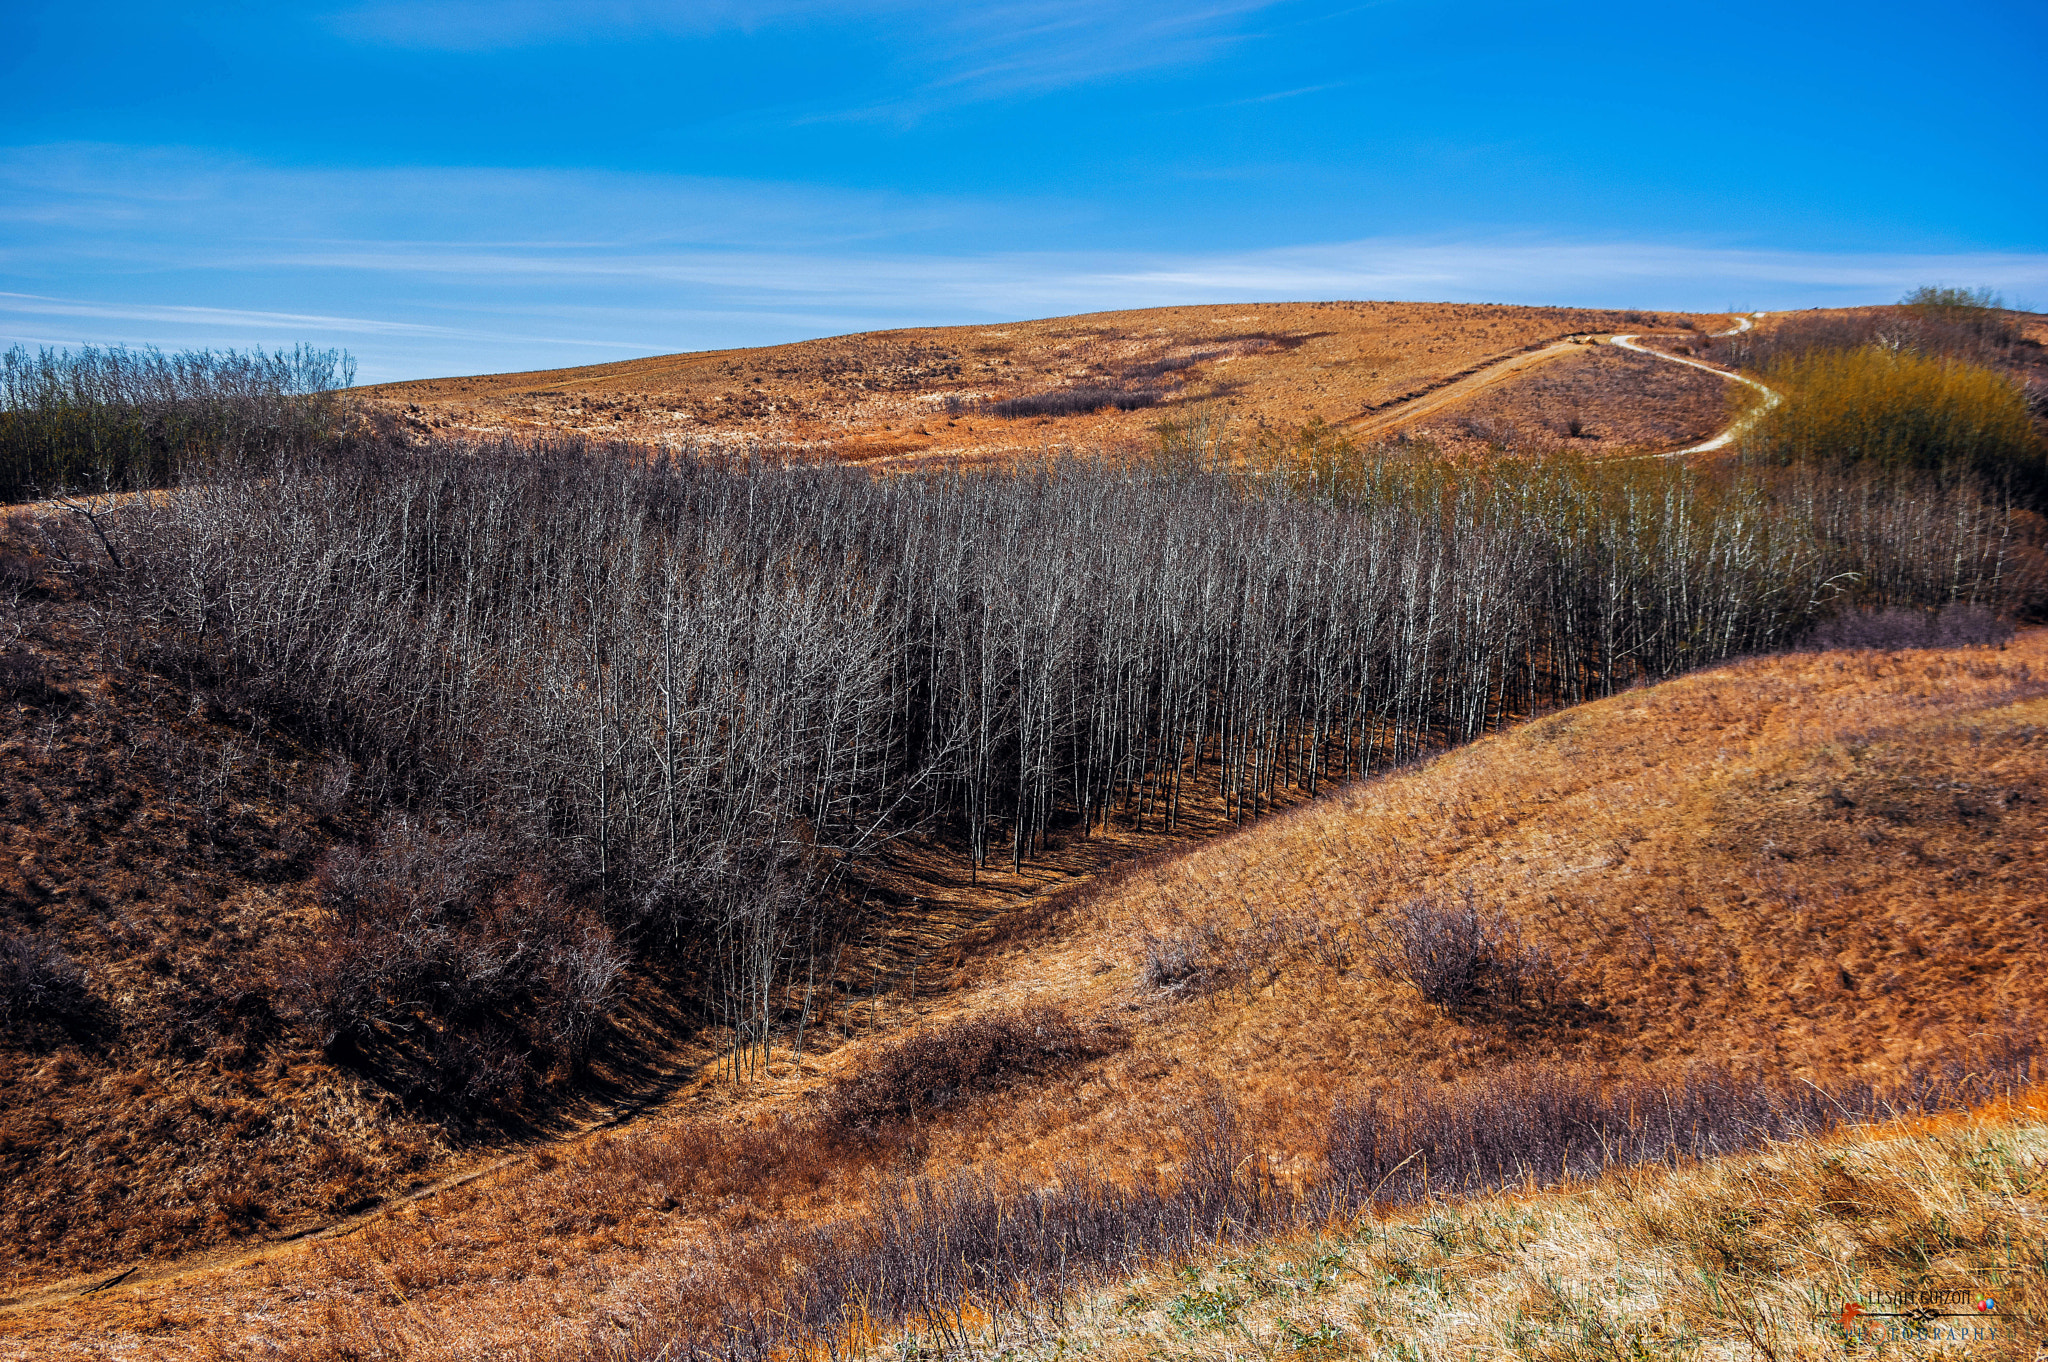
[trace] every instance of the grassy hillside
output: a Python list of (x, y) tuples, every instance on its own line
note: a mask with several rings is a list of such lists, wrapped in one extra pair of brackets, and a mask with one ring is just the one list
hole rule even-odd
[[(2048, 816), (2048, 635), (2035, 631), (2002, 648), (1805, 653), (1741, 662), (1564, 711), (1127, 873), (1058, 913), (1039, 934), (963, 958), (961, 972), (891, 1001), (897, 1026), (803, 1060), (783, 1052), (732, 1110), (745, 1124), (677, 1115), (566, 1146), (408, 1208), (353, 1238), (8, 1318), (15, 1340), (45, 1356), (89, 1356), (123, 1344), (180, 1357), (267, 1341), (302, 1356), (586, 1356), (601, 1345), (647, 1355), (720, 1303), (776, 1288), (760, 1267), (803, 1251), (815, 1226), (858, 1240), (883, 1202), (918, 1176), (974, 1174), (1027, 1187), (1090, 1178), (1187, 1177), (1215, 1098), (1227, 1097), (1274, 1178), (1312, 1180), (1328, 1148), (1332, 1102), (1478, 1094), (1486, 1083), (1572, 1073), (1600, 1082), (1669, 1081), (1708, 1061), (1735, 1082), (1880, 1082), (2023, 1054), (2048, 1000), (2030, 961)], [(2033, 1244), (2025, 1197), (2041, 1166), (2037, 1115), (1839, 1136), (1677, 1173), (1616, 1173), (1591, 1191), (1332, 1225), (1326, 1236), (1160, 1264), (1067, 1317), (1068, 1345), (1206, 1355), (1229, 1340), (1307, 1350), (1451, 1342), (1543, 1357), (1664, 1335), (1752, 1353), (1824, 1336), (1834, 1292), (1887, 1284), (1908, 1270), (1987, 1273), (1993, 1246)], [(1468, 889), (1549, 973), (1550, 984), (1510, 994), (1492, 974), (1446, 1004), (1379, 963), (1407, 904), (1424, 895), (1456, 904)], [(1003, 1059), (984, 1029), (1024, 1014), (1056, 1029), (1030, 1062)], [(944, 1053), (905, 1051), (904, 1036), (927, 1036)]]
[[(2048, 1320), (2039, 1274), (2048, 1239), (2034, 1206), (2048, 1177), (2048, 1100), (2040, 1090), (1967, 1118), (1906, 1120), (1683, 1170), (1635, 1169), (1570, 1192), (1502, 1196), (1323, 1230), (1138, 1275), (1080, 1301), (1024, 1355), (1190, 1358), (1249, 1353), (1282, 1356), (1476, 1356), (1557, 1359), (1713, 1355), (1764, 1359), (1894, 1352), (2003, 1357), (2033, 1356)], [(1941, 1312), (1928, 1321), (1899, 1317), (1922, 1307)]]
[(663, 443), (731, 447), (760, 442), (818, 452), (851, 462), (1004, 461), (1050, 449), (1148, 443), (1163, 409), (1210, 403), (1249, 431), (1366, 417), (1441, 386), (1471, 369), (1573, 336), (1618, 330), (1717, 328), (1725, 319), (1633, 312), (1462, 304), (1343, 302), (1161, 308), (970, 327), (904, 329), (744, 350), (673, 355), (565, 370), (387, 384), (368, 391), (370, 401), (422, 432), (489, 434), (579, 433)]

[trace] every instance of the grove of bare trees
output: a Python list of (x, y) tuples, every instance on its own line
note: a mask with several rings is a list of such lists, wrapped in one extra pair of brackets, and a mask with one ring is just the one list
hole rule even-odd
[(1171, 829), (1198, 797), (1236, 820), (1258, 816), (1279, 794), (1372, 773), (1527, 713), (1740, 654), (1782, 647), (1845, 605), (2006, 607), (2031, 586), (2014, 516), (1974, 491), (1806, 473), (1706, 473), (1659, 461), (1599, 467), (1556, 458), (1462, 472), (1392, 449), (1250, 475), (1185, 459), (1052, 462), (1015, 471), (882, 477), (838, 467), (731, 462), (571, 443), (399, 446), (372, 442), (188, 483), (177, 496), (126, 511), (119, 529), (124, 627), (151, 666), (207, 674), (359, 763), (380, 800), (493, 832), (602, 904), (607, 920), (685, 965), (724, 1024), (763, 1043), (856, 927), (848, 876), (895, 837), (916, 829), (954, 840), (976, 864), (1025, 862), (1059, 829), (1084, 834), (1113, 818)]

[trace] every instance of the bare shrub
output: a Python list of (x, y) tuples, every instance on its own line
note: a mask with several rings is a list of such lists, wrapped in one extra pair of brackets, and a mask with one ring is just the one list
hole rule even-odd
[(0, 1032), (29, 1039), (47, 1025), (75, 1022), (88, 1010), (90, 1000), (85, 988), (83, 970), (55, 937), (50, 935), (0, 932)]
[(465, 1104), (500, 1109), (515, 1105), (529, 1094), (534, 1076), (532, 1066), (515, 1033), (503, 1026), (489, 1023), (478, 1026), (449, 1026), (436, 1036), (432, 1051), (443, 1095)]
[(1161, 991), (1198, 993), (1230, 983), (1236, 976), (1235, 962), (1224, 952), (1222, 934), (1210, 923), (1180, 923), (1161, 935), (1148, 929), (1141, 939), (1140, 979), (1145, 987)]
[(1893, 608), (1844, 612), (1822, 621), (1807, 638), (1805, 646), (1814, 650), (1944, 648), (1974, 645), (2003, 645), (2015, 635), (2013, 624), (1982, 607), (1959, 602), (1936, 610)]
[(315, 771), (308, 801), (313, 808), (326, 815), (333, 816), (343, 811), (354, 788), (354, 773), (350, 763), (338, 756), (330, 755)]
[(33, 702), (44, 698), (51, 693), (45, 666), (41, 659), (22, 651), (12, 651), (0, 655), (0, 694), (8, 698)]
[(1354, 1095), (1337, 1102), (1327, 1119), (1323, 1197), (1334, 1212), (1349, 1215), (1374, 1204), (1403, 1204), (1437, 1193), (1479, 1195), (1532, 1177), (1542, 1183), (1595, 1176), (1610, 1167), (1711, 1157), (1832, 1128), (1837, 1122), (1880, 1111), (1885, 1100), (1868, 1088), (1852, 1086), (1830, 1092), (1811, 1086), (1774, 1086), (1709, 1066), (1697, 1068), (1673, 1086), (1642, 1083), (1605, 1086), (1595, 1077), (1546, 1066), (1531, 1066), (1449, 1090), (1420, 1085)]
[(1775, 319), (1767, 326), (1705, 339), (1705, 355), (1733, 367), (1760, 369), (1824, 351), (1843, 351), (1872, 346), (1981, 363), (1995, 363), (2007, 356), (2023, 337), (2012, 316), (1987, 294), (1964, 295), (1956, 291), (1922, 289), (1905, 297), (1902, 308), (1801, 314)]
[(470, 899), (493, 880), (507, 876), (510, 848), (480, 830), (465, 828), (435, 828), (402, 814), (385, 818), (371, 844), (337, 846), (321, 858), (318, 883), (324, 905), (346, 922), (366, 914), (387, 916), (400, 905), (405, 913), (431, 917)]
[(992, 415), (1005, 418), (1022, 418), (1042, 416), (1065, 416), (1093, 412), (1108, 408), (1127, 411), (1151, 407), (1164, 400), (1165, 393), (1151, 389), (1128, 390), (1097, 387), (1075, 387), (1001, 400), (988, 404), (987, 411)]
[(289, 1007), (331, 1055), (352, 1056), (386, 1032), (432, 1034), (425, 1059), (436, 1072), (427, 1085), (456, 1101), (500, 1107), (528, 1093), (534, 1061), (561, 1060), (571, 1073), (580, 1067), (603, 1020), (619, 999), (630, 956), (590, 906), (537, 871), (510, 874), (511, 857), (502, 841), (472, 828), (428, 828), (406, 818), (391, 818), (368, 846), (335, 848), (322, 860), (318, 884), (331, 915), (329, 929), (304, 952), (286, 985)]
[(874, 1062), (835, 1089), (826, 1103), (826, 1122), (845, 1134), (873, 1138), (891, 1125), (924, 1112), (946, 1109), (976, 1095), (1061, 1071), (1121, 1048), (1127, 1038), (1119, 1031), (1081, 1026), (1053, 1008), (1040, 1006), (1005, 1015), (971, 1019), (915, 1035), (886, 1049)]
[(17, 601), (23, 596), (36, 590), (40, 576), (40, 565), (34, 555), (12, 545), (0, 545), (0, 598)]
[(1378, 973), (1410, 983), (1429, 1001), (1451, 1009), (1465, 1006), (1482, 992), (1503, 1003), (1548, 1005), (1556, 999), (1559, 969), (1551, 955), (1524, 942), (1515, 924), (1497, 912), (1480, 907), (1474, 890), (1467, 886), (1454, 904), (1422, 895), (1388, 912), (1366, 947), (1367, 960)]
[(600, 928), (590, 923), (575, 942), (556, 942), (539, 967), (549, 995), (544, 1021), (548, 1043), (573, 1065), (579, 1065), (587, 1054), (596, 1028), (618, 1003), (629, 958), (625, 948)]

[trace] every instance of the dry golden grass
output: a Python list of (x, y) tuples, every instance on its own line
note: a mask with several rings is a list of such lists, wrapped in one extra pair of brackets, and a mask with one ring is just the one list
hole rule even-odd
[[(1012, 959), (967, 1005), (1032, 1001), (1137, 1021), (1130, 1053), (1056, 1113), (996, 1117), (949, 1159), (991, 1155), (1051, 1167), (1077, 1145), (1133, 1154), (1201, 1086), (1215, 1081), (1284, 1113), (1373, 1075), (1457, 1078), (1514, 1060), (1561, 1060), (1616, 1076), (1667, 1073), (1697, 1057), (1752, 1071), (1812, 1077), (1887, 1071), (1967, 1046), (1970, 1037), (2044, 1014), (2048, 988), (2027, 963), (2045, 911), (2038, 890), (2048, 833), (2048, 635), (2036, 630), (2005, 651), (1800, 654), (1735, 664), (1567, 711), (1483, 740), (1397, 777), (1361, 785), (1175, 858), (1100, 899), (1089, 928)], [(1564, 961), (1564, 1005), (1549, 1013), (1446, 1013), (1363, 967), (1333, 968), (1297, 930), (1301, 913), (1361, 940), (1384, 910), (1416, 894), (1456, 895), (1469, 885)], [(1197, 1001), (1171, 1002), (1137, 987), (1146, 935), (1208, 938), (1250, 962), (1237, 979)]]
[[(1899, 1355), (2034, 1358), (2047, 1348), (2048, 1298), (2041, 1275), (2048, 1233), (2039, 1200), (2048, 1178), (2048, 1101), (2037, 1088), (2029, 1099), (1960, 1119), (1868, 1127), (1680, 1170), (1642, 1168), (1613, 1174), (1582, 1190), (1488, 1198), (1365, 1222), (1136, 1278), (1076, 1304), (1063, 1324), (1029, 1340), (1017, 1356), (1126, 1358), (1321, 1357), (1596, 1359), (1709, 1356), (1783, 1362), (1796, 1358)], [(1919, 1323), (1884, 1316), (1932, 1300), (1945, 1317)], [(1975, 1302), (1996, 1301), (1988, 1317)]]
[[(0, 1318), (3, 1339), (23, 1357), (240, 1355), (273, 1346), (309, 1356), (518, 1357), (632, 1324), (734, 1243), (772, 1244), (778, 1227), (856, 1214), (876, 1190), (907, 1173), (979, 1166), (1032, 1178), (1083, 1159), (1108, 1174), (1176, 1159), (1185, 1115), (1215, 1090), (1230, 1091), (1273, 1146), (1308, 1149), (1307, 1121), (1331, 1094), (1386, 1080), (1458, 1083), (1518, 1061), (1551, 1061), (1616, 1077), (1670, 1078), (1696, 1059), (1781, 1076), (1891, 1075), (1900, 1065), (1969, 1052), (1977, 1039), (2039, 1022), (2048, 987), (2031, 967), (2048, 833), (2048, 631), (2025, 632), (2005, 650), (1831, 653), (1757, 659), (1647, 687), (1524, 725), (1127, 874), (1070, 913), (1051, 938), (1017, 940), (976, 957), (946, 997), (897, 1000), (886, 1025), (784, 1075), (721, 1115), (670, 1113), (636, 1129), (595, 1136), (405, 1208), (353, 1237)], [(1399, 1251), (1421, 1272), (1497, 1273), (1501, 1305), (1408, 1321), (1400, 1313), (1428, 1302), (1368, 1274), (1385, 1307), (1302, 1349), (1392, 1346), (1399, 1337), (1424, 1356), (1455, 1342), (1484, 1351), (1576, 1356), (1569, 1332), (1607, 1318), (1625, 1354), (1661, 1318), (1722, 1349), (1733, 1316), (1713, 1316), (1683, 1277), (1688, 1229), (1716, 1201), (1758, 1208), (1740, 1244), (1805, 1234), (1842, 1252), (1875, 1253), (1829, 1236), (1888, 1220), (1836, 1216), (1819, 1183), (1827, 1155), (1780, 1151), (1663, 1181), (1638, 1173), (1581, 1197), (1531, 1201), (1556, 1227), (1512, 1242), (1447, 1237), (1441, 1262), (1416, 1257), (1429, 1228), (1346, 1244), (1362, 1264)], [(800, 1114), (821, 1082), (855, 1072), (900, 1028), (1043, 1005), (1125, 1028), (1129, 1045), (1114, 1057), (956, 1110), (866, 1154), (837, 1148)], [(1471, 886), (1564, 961), (1562, 1001), (1554, 1008), (1447, 1011), (1361, 966), (1356, 946), (1391, 904)], [(1147, 988), (1145, 936), (1195, 940), (1214, 965), (1213, 987)], [(1762, 1338), (1806, 1328), (1760, 1277), (1749, 1322)], [(1897, 1147), (1938, 1171), (1955, 1136), (1946, 1126)], [(1771, 1252), (1784, 1271), (1832, 1279), (1794, 1238)], [(1553, 1262), (1559, 1297), (1530, 1295), (1531, 1264)], [(1640, 1264), (1646, 1285), (1619, 1292), (1603, 1263)], [(1240, 1347), (1235, 1334), (1183, 1338), (1173, 1348)], [(1992, 1203), (1937, 1175), (1973, 1217)], [(1845, 1166), (1854, 1180), (1886, 1174), (1877, 1153)], [(1474, 1226), (1526, 1203), (1455, 1212)], [(1271, 1313), (1315, 1333), (1313, 1313)], [(2029, 1125), (2023, 1149), (2037, 1163), (2042, 1139)], [(1170, 1302), (1141, 1287), (1154, 1321)]]
[[(1438, 388), (1473, 370), (1567, 336), (1676, 324), (1676, 315), (1458, 304), (1343, 302), (1164, 308), (1027, 321), (998, 326), (905, 329), (750, 349), (665, 356), (576, 369), (388, 384), (368, 391), (372, 402), (422, 431), (530, 434), (571, 431), (622, 439), (732, 447), (759, 440), (863, 463), (1006, 459), (1062, 447), (1095, 448), (1150, 443), (1152, 428), (1172, 406), (1211, 401), (1246, 429), (1299, 426), (1315, 416), (1334, 424), (1367, 417)], [(975, 404), (1121, 380), (1166, 390), (1166, 408), (1012, 420), (971, 413)], [(1145, 379), (1145, 367), (1195, 362)]]

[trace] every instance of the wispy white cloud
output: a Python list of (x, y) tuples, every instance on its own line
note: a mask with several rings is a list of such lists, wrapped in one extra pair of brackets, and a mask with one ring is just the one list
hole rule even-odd
[[(194, 149), (64, 144), (0, 149), (0, 223), (15, 230), (0, 237), (0, 251), (63, 249), (68, 235), (81, 250), (117, 236), (161, 250), (188, 236), (220, 241), (401, 239), (416, 242), (501, 242), (548, 250), (611, 249), (651, 245), (841, 246), (960, 229), (997, 212), (994, 202), (695, 176), (561, 169), (400, 166), (369, 169), (277, 166)], [(53, 236), (29, 238), (39, 228)]]
[(373, 0), (329, 13), (330, 29), (358, 41), (442, 51), (485, 52), (540, 45), (662, 40), (685, 42), (721, 34), (772, 34), (837, 26), (853, 28), (891, 54), (890, 94), (828, 116), (893, 116), (945, 104), (1064, 88), (1151, 70), (1189, 66), (1211, 60), (1245, 40), (1244, 20), (1282, 0), (1219, 0), (1193, 5), (1150, 0), (1021, 0), (981, 5), (942, 4), (927, 0), (611, 0), (574, 4), (533, 0)]
[(1606, 302), (1703, 309), (1752, 300), (1759, 306), (1884, 301), (1929, 280), (1965, 281), (2025, 297), (2048, 288), (2048, 254), (1805, 253), (1628, 241), (1393, 238), (1214, 254), (998, 253), (963, 255), (710, 251), (588, 254), (370, 245), (278, 254), (273, 263), (301, 268), (568, 286), (641, 282), (759, 299), (790, 298), (869, 304), (917, 299), (993, 311), (1018, 298), (1055, 299), (1092, 309), (1248, 299), (1379, 297), (1572, 303)]
[(89, 301), (0, 291), (0, 317), (10, 316), (79, 318), (95, 321), (167, 323), (185, 327), (241, 333), (279, 333), (293, 336), (338, 333), (354, 336), (427, 337), (475, 342), (575, 346), (645, 353), (652, 347), (647, 343), (508, 333), (503, 331), (404, 322), (380, 319), (201, 306)]
[(841, 0), (583, 0), (370, 0), (327, 12), (324, 19), (333, 32), (362, 41), (443, 51), (490, 51), (534, 45), (644, 38), (652, 36), (690, 37), (730, 30), (749, 32), (778, 25), (860, 13), (887, 15), (917, 8), (917, 2), (859, 4)]
[(306, 337), (351, 348), (366, 379), (546, 367), (621, 355), (763, 343), (888, 326), (974, 322), (1157, 305), (1325, 298), (1393, 298), (1687, 308), (1780, 308), (1890, 300), (1925, 282), (1989, 286), (2021, 301), (2048, 301), (2048, 254), (1825, 253), (1745, 248), (1713, 240), (1659, 241), (1464, 234), (1373, 238), (1236, 252), (1006, 250), (1013, 221), (1032, 222), (1031, 238), (1056, 238), (1061, 205), (922, 199), (675, 177), (426, 168), (380, 171), (275, 168), (181, 152), (45, 148), (0, 153), (0, 339), (270, 346)]
[(1330, 82), (1225, 101), (1211, 107), (1230, 108), (1271, 103), (1347, 87), (1350, 82)]

